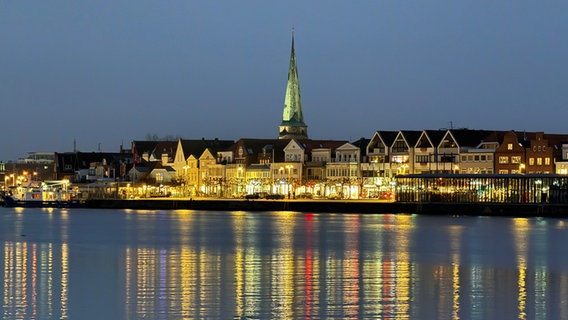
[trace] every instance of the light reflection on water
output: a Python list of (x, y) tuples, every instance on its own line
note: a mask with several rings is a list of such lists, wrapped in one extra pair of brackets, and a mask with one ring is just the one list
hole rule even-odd
[(496, 319), (500, 318), (543, 319), (568, 317), (568, 259), (564, 249), (568, 239), (565, 220), (547, 219), (467, 217), (431, 217), (412, 215), (347, 215), (321, 214), (170, 211), (40, 210), (0, 209), (2, 305), (0, 312), (5, 319), (187, 319), (204, 318), (227, 319), (317, 319), (328, 318), (361, 319), (385, 318), (398, 319), (418, 318), (439, 319)]

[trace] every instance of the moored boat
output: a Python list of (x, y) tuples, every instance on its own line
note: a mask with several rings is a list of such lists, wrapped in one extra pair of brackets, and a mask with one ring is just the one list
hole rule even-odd
[(84, 202), (76, 198), (74, 193), (69, 188), (69, 181), (65, 180), (53, 180), (51, 181), (33, 181), (24, 187), (12, 188), (3, 194), (2, 193), (3, 205), (7, 207), (51, 207), (55, 208), (80, 207)]

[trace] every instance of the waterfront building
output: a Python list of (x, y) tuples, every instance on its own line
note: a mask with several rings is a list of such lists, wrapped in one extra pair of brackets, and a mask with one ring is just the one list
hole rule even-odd
[(362, 180), (360, 170), (361, 156), (361, 152), (360, 148), (350, 143), (344, 143), (335, 150), (335, 158), (326, 166), (327, 184), (329, 188), (327, 194), (334, 195), (343, 199), (356, 199), (361, 196), (362, 188)]
[(494, 131), (482, 130), (458, 129), (449, 129), (446, 133), (439, 145), (438, 148), (437, 160), (435, 173), (460, 173), (460, 159), (461, 154), (466, 153), (471, 149), (476, 149), (482, 141), (491, 135)]
[(560, 142), (558, 148), (558, 154), (555, 160), (555, 173), (558, 174), (564, 175), (568, 175), (568, 142)]
[(460, 161), (459, 168), (461, 174), (493, 174), (494, 166), (494, 159), (495, 151), (500, 144), (497, 142), (482, 142), (475, 148), (469, 149), (460, 154)]
[(446, 130), (423, 130), (414, 148), (414, 159), (413, 174), (425, 174), (439, 171), (438, 170), (438, 163), (437, 159), (438, 151), (438, 146), (446, 134)]
[(392, 183), (394, 183), (392, 179), (394, 176), (391, 169), (390, 156), (390, 148), (398, 134), (398, 131), (376, 131), (373, 135), (366, 147), (367, 161), (361, 164), (362, 175), (366, 178), (368, 185), (375, 185), (375, 188), (369, 187), (370, 196), (376, 196), (380, 192), (389, 192)]
[[(516, 131), (509, 131), (504, 133), (502, 141), (497, 149), (496, 147), (495, 156), (495, 173), (502, 174), (520, 174), (525, 169), (526, 159), (526, 154), (525, 149), (528, 145), (527, 138), (519, 140)], [(522, 134), (526, 136), (527, 132)]]
[(395, 177), (397, 181), (396, 192), (396, 200), (404, 202), (439, 202), (472, 203), (484, 202), (491, 203), (566, 203), (568, 199), (568, 177), (563, 175), (547, 174), (494, 174), (490, 175), (484, 174), (473, 175), (467, 174), (423, 174), (421, 175), (408, 175)]
[[(217, 171), (211, 173), (204, 169), (200, 171), (200, 161), (207, 149), (209, 156), (216, 159), (215, 163), (228, 163), (232, 162), (232, 153), (227, 151), (235, 142), (231, 140), (221, 140), (216, 138), (211, 140), (201, 139), (188, 140), (182, 139), (178, 139), (176, 150), (172, 167), (175, 169), (177, 178), (181, 185), (182, 195), (193, 196), (199, 193), (202, 189), (207, 188), (203, 185), (211, 186), (215, 182), (214, 178), (219, 179)], [(217, 180), (217, 185), (224, 181)], [(219, 186), (218, 191), (219, 193), (221, 189)]]
[(294, 34), (292, 34), (292, 40), (291, 51), (287, 83), (285, 97), (282, 121), (279, 128), (279, 139), (308, 139), (307, 126), (304, 122), (301, 97), (299, 80), (296, 59), (294, 44)]
[(122, 170), (122, 165), (132, 161), (132, 155), (124, 149), (117, 153), (105, 152), (76, 152), (54, 153), (54, 174), (51, 179), (62, 180), (68, 180), (77, 183), (83, 183), (106, 179), (113, 180), (124, 178), (125, 171)]
[(390, 149), (390, 168), (393, 173), (397, 175), (403, 174), (402, 175), (414, 172), (415, 165), (414, 156), (415, 146), (422, 132), (411, 130), (400, 130), (398, 133)]
[(522, 166), (524, 170), (519, 173), (549, 174), (555, 172), (554, 157), (555, 146), (550, 144), (550, 140), (544, 135), (544, 132), (535, 132), (526, 149), (526, 162)]

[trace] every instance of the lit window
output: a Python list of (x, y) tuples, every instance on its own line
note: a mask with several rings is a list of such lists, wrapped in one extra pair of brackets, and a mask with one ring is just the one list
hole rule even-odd
[(529, 158), (529, 165), (534, 165), (534, 158), (530, 157), (532, 158)]
[(499, 172), (499, 174), (508, 174), (508, 170), (504, 169), (500, 169)]
[(512, 156), (511, 159), (511, 163), (515, 163), (516, 164), (521, 163), (521, 157), (519, 156)]
[(509, 163), (509, 158), (506, 156), (500, 156), (499, 159), (499, 163), (501, 164), (505, 164)]
[(513, 150), (513, 144), (509, 143), (507, 146), (508, 150)]
[(549, 157), (545, 157), (544, 159), (545, 161), (545, 165), (550, 165), (550, 158)]
[(538, 157), (537, 160), (537, 165), (542, 165), (542, 158)]

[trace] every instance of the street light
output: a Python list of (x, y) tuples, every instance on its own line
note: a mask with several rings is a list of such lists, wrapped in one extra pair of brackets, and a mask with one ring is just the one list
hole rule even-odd
[(525, 168), (525, 165), (526, 164), (522, 163), (519, 165), (519, 170), (522, 175)]

